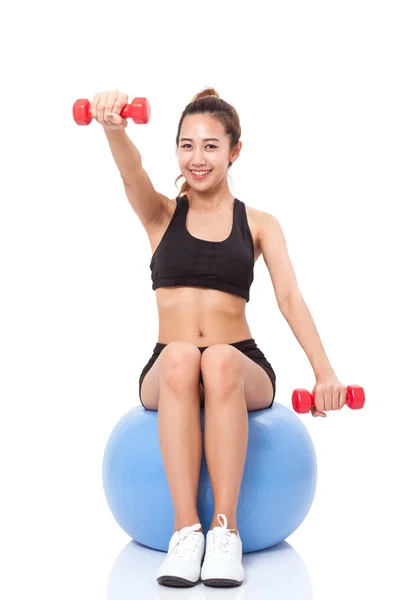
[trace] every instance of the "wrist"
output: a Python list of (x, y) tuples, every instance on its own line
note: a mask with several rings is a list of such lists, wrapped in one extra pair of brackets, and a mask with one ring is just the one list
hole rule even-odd
[(328, 375), (330, 375), (334, 374), (334, 369), (330, 366), (325, 366), (327, 367), (322, 367), (313, 369), (315, 377), (318, 378)]
[(118, 138), (123, 137), (124, 133), (126, 135), (125, 129), (115, 129), (107, 128), (109, 127), (103, 125), (103, 129), (107, 137), (114, 137), (118, 139)]

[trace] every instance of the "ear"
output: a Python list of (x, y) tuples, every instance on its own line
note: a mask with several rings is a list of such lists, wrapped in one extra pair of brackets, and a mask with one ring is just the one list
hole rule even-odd
[(242, 147), (242, 143), (240, 140), (235, 147), (233, 149), (231, 153), (230, 161), (233, 163), (239, 157)]

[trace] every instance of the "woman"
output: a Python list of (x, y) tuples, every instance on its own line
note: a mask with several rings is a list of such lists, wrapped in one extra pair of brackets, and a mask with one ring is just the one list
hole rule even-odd
[[(158, 583), (174, 586), (192, 586), (200, 580), (212, 586), (236, 586), (243, 582), (242, 545), (236, 519), (236, 513), (248, 442), (248, 411), (271, 408), (275, 395), (275, 373), (252, 336), (245, 316), (255, 261), (262, 255), (270, 273), (279, 307), (310, 360), (317, 378), (314, 416), (327, 416), (323, 411), (341, 409), (345, 402), (346, 391), (332, 370), (311, 317), (299, 291), (280, 225), (272, 215), (247, 206), (231, 194), (227, 180), (229, 167), (238, 159), (242, 148), (240, 122), (236, 110), (218, 96), (214, 89), (206, 89), (195, 97), (182, 113), (176, 139), (180, 176), (186, 179), (177, 198), (170, 199), (155, 191), (142, 165), (140, 153), (124, 132), (128, 122), (119, 115), (129, 98), (117, 90), (96, 95), (91, 105), (92, 117), (103, 125), (113, 156), (120, 171), (128, 200), (147, 232), (153, 254), (150, 265), (159, 314), (159, 339), (139, 379), (139, 397), (145, 409), (157, 411), (161, 452), (174, 507), (175, 523), (167, 554), (157, 573)], [(214, 516), (205, 540), (197, 510), (197, 498), (202, 449), (200, 407), (205, 409), (205, 453), (213, 492)]]

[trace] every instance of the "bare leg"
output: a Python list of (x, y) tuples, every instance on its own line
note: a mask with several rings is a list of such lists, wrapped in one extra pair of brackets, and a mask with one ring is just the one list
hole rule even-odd
[(202, 441), (199, 392), (200, 352), (194, 345), (184, 342), (172, 342), (164, 349), (160, 359), (160, 377), (159, 381), (160, 391), (158, 414), (158, 427), (161, 452), (175, 512), (174, 532), (200, 521), (197, 508), (197, 499), (202, 450)]
[(220, 524), (217, 519), (217, 514), (222, 513), (226, 515), (228, 523), (227, 527), (237, 532), (237, 508), (246, 456), (248, 440), (248, 414), (244, 394), (243, 382), (236, 381), (230, 385), (209, 387), (205, 399), (205, 432), (204, 439), (206, 459), (212, 487), (214, 506), (214, 512), (210, 529)]

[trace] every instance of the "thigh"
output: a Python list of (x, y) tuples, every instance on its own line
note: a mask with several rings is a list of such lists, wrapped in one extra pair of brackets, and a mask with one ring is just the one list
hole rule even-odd
[(249, 412), (251, 411), (271, 408), (275, 397), (275, 387), (271, 376), (262, 366), (250, 359), (246, 359), (245, 364), (244, 389), (247, 408)]
[(246, 404), (249, 411), (271, 408), (275, 398), (276, 388), (276, 376), (272, 367), (253, 339), (231, 345), (235, 346), (242, 354), (242, 358), (244, 366), (244, 388)]
[[(161, 355), (170, 344), (168, 344), (161, 351), (152, 365), (145, 375), (139, 387), (139, 396), (144, 409), (157, 411), (159, 403), (160, 387), (159, 383), (161, 370)], [(199, 379), (199, 396), (200, 406), (204, 408), (204, 388)], [(172, 342), (171, 344), (187, 344), (197, 349), (197, 347), (187, 342)]]

